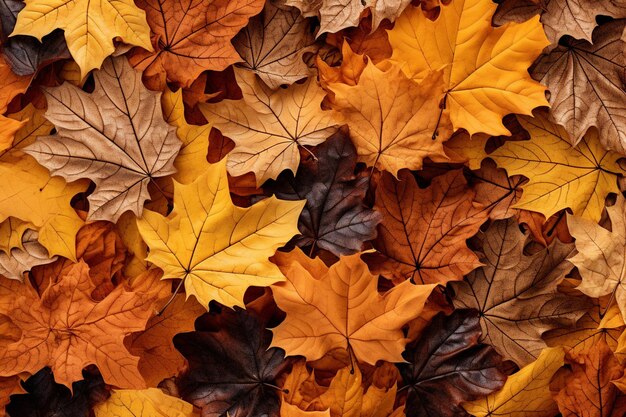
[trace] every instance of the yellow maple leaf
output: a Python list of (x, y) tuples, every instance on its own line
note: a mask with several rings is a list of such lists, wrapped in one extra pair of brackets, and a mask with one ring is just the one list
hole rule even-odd
[(11, 35), (26, 35), (35, 37), (41, 41), (43, 37), (56, 29), (64, 30), (66, 40), (70, 53), (81, 69), (81, 78), (85, 77), (92, 69), (99, 68), (105, 58), (113, 53), (115, 49), (113, 38), (119, 37), (124, 43), (138, 46), (151, 51), (150, 30), (146, 20), (145, 12), (136, 6), (132, 0), (28, 0), (25, 7), (18, 13), (16, 25)]
[[(76, 233), (84, 223), (70, 205), (71, 199), (77, 194), (85, 190), (88, 184), (85, 180), (68, 183), (62, 178), (57, 176), (51, 177), (48, 171), (37, 163), (35, 159), (21, 151), (24, 147), (33, 142), (38, 135), (48, 134), (53, 126), (43, 117), (43, 112), (30, 105), (12, 117), (25, 123), (17, 132), (12, 146), (0, 153), (0, 174), (4, 180), (0, 184), (0, 221), (14, 221), (10, 217), (21, 220), (27, 224), (14, 223), (1, 229), (5, 236), (17, 233), (21, 242), (21, 235), (28, 226), (39, 231), (38, 241), (47, 249), (50, 256), (59, 255), (76, 261), (75, 249)], [(18, 236), (14, 235), (12, 240), (17, 240)]]
[(549, 386), (550, 381), (555, 372), (564, 364), (564, 352), (562, 347), (545, 348), (536, 360), (508, 378), (502, 389), (483, 398), (462, 404), (466, 411), (476, 417), (496, 416), (519, 417), (552, 417), (559, 411), (553, 399)]
[(595, 130), (591, 130), (576, 147), (572, 147), (563, 128), (550, 122), (542, 114), (534, 118), (520, 118), (520, 123), (531, 135), (531, 141), (509, 141), (489, 155), (501, 167), (506, 169), (509, 176), (523, 175), (529, 178), (529, 182), (522, 186), (523, 191), (522, 198), (512, 207), (543, 213), (547, 219), (560, 210), (570, 207), (574, 214), (595, 221), (599, 221), (607, 194), (619, 192), (617, 181), (618, 176), (626, 173), (616, 162), (622, 156), (616, 152), (605, 150), (602, 146)]
[(206, 309), (212, 299), (224, 305), (244, 307), (243, 298), (245, 290), (250, 286), (266, 286), (284, 279), (278, 267), (267, 260), (280, 246), (284, 245), (291, 237), (298, 233), (297, 222), (305, 201), (285, 201), (272, 197), (246, 208), (235, 207), (232, 202), (229, 193), (225, 161), (210, 165), (206, 171), (192, 183), (185, 185), (174, 182), (174, 209), (167, 218), (158, 213), (147, 210), (137, 222), (141, 235), (150, 248), (147, 260), (164, 269), (164, 279), (183, 279), (187, 295), (193, 294)]
[(393, 54), (391, 59), (403, 65), (404, 72), (416, 81), (422, 81), (431, 70), (444, 70), (445, 100), (446, 107), (450, 109), (450, 115), (454, 129), (464, 128), (472, 135), (478, 131), (493, 135), (510, 135), (509, 131), (502, 123), (502, 117), (509, 113), (530, 114), (535, 107), (549, 105), (544, 94), (546, 88), (531, 78), (527, 70), (545, 46), (549, 45), (538, 16), (523, 23), (511, 23), (495, 28), (490, 24), (497, 5), (490, 0), (456, 0), (447, 5), (442, 5), (439, 17), (434, 21), (429, 20), (419, 8), (408, 8), (396, 22), (394, 28), (388, 32)]
[(421, 169), (424, 157), (432, 156), (446, 158), (442, 143), (449, 138), (452, 131), (448, 116), (448, 112), (444, 110), (439, 119), (439, 97), (443, 92), (442, 72), (432, 72), (417, 85), (404, 75), (398, 66), (392, 65), (387, 70), (381, 70), (370, 61), (360, 75), (357, 86), (340, 83), (331, 83), (328, 87), (334, 94), (332, 101), (333, 108), (343, 116), (348, 124), (356, 147), (359, 160), (377, 168), (387, 170), (396, 175), (401, 168)]
[(110, 397), (105, 402), (97, 404), (94, 408), (96, 417), (155, 417), (159, 416), (176, 417), (191, 417), (195, 415), (192, 405), (181, 399), (167, 395), (157, 388), (151, 388), (143, 390), (113, 390)]
[(235, 141), (235, 148), (228, 154), (228, 169), (231, 174), (237, 176), (250, 172), (255, 172), (257, 186), (269, 179), (275, 179), (284, 170), (288, 169), (295, 173), (300, 161), (299, 146), (312, 146), (320, 144), (335, 132), (340, 121), (333, 112), (322, 110), (320, 106), (325, 94), (312, 77), (302, 84), (295, 84), (286, 89), (271, 90), (251, 71), (235, 69), (235, 74), (243, 95), (243, 101), (226, 100), (215, 104), (200, 103), (200, 108), (207, 119), (226, 136)]
[(303, 355), (310, 361), (317, 360), (330, 350), (337, 348), (350, 349), (359, 361), (374, 364), (379, 360), (401, 363), (406, 340), (401, 329), (409, 321), (419, 316), (426, 300), (436, 285), (415, 285), (407, 280), (382, 295), (377, 292), (378, 277), (371, 274), (360, 253), (340, 258), (339, 262), (329, 268), (318, 258), (312, 260), (297, 248), (288, 254), (278, 253), (274, 259), (288, 279), (271, 287), (276, 303), (287, 315), (285, 320), (273, 330), (272, 346), (283, 348), (288, 355)]

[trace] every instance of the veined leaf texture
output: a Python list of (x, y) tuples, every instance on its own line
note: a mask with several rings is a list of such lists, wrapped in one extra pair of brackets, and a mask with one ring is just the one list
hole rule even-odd
[(0, 417), (625, 417), (626, 407), (626, 0), (1, 0), (0, 11)]

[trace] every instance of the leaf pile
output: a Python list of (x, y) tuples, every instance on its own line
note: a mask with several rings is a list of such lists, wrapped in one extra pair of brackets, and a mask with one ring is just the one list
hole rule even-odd
[(0, 292), (0, 417), (404, 417), (624, 417), (626, 406), (626, 0), (3, 0), (0, 4)]

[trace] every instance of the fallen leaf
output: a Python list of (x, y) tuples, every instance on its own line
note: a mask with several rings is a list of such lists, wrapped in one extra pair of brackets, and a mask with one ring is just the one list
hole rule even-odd
[(356, 151), (348, 136), (340, 132), (312, 150), (315, 156), (301, 162), (295, 177), (290, 173), (282, 173), (276, 182), (266, 182), (265, 189), (281, 199), (292, 200), (306, 199), (306, 204), (300, 216), (299, 223), (300, 235), (293, 240), (299, 247), (311, 247), (311, 253), (317, 247), (327, 250), (338, 256), (354, 253), (362, 249), (363, 243), (376, 237), (376, 225), (381, 221), (381, 215), (365, 206), (364, 200), (370, 182), (368, 177), (355, 175)]
[(597, 298), (608, 294), (617, 304), (622, 313), (622, 317), (626, 319), (626, 273), (624, 269), (626, 265), (626, 220), (624, 216), (626, 209), (626, 203), (623, 197), (619, 195), (614, 206), (605, 207), (611, 221), (611, 232), (590, 220), (568, 215), (567, 222), (573, 237), (576, 238), (576, 248), (578, 253), (569, 260), (578, 268), (582, 278), (582, 283), (576, 288), (586, 295)]
[(119, 286), (100, 302), (93, 301), (90, 296), (94, 286), (89, 277), (89, 269), (83, 261), (73, 267), (60, 281), (47, 288), (40, 298), (34, 290), (20, 292), (12, 296), (10, 311), (3, 310), (2, 314), (10, 314), (12, 322), (22, 330), (21, 339), (0, 351), (0, 376), (8, 376), (23, 372), (34, 373), (45, 366), (51, 366), (57, 382), (68, 387), (82, 378), (81, 369), (90, 364), (97, 365), (106, 383), (122, 387), (141, 387), (145, 384), (137, 368), (138, 358), (130, 355), (123, 345), (123, 338), (129, 333), (143, 329), (152, 312), (153, 299), (130, 292)]
[(341, 121), (331, 112), (323, 112), (320, 105), (325, 94), (312, 77), (302, 84), (295, 84), (286, 89), (273, 91), (258, 80), (253, 72), (236, 69), (235, 73), (243, 94), (243, 102), (239, 100), (227, 100), (213, 104), (201, 103), (200, 107), (207, 120), (223, 134), (235, 141), (235, 149), (228, 154), (228, 169), (230, 174), (237, 176), (254, 171), (258, 186), (268, 179), (275, 179), (285, 169), (295, 172), (300, 161), (299, 146), (313, 146), (320, 144), (337, 130), (336, 126)]
[(496, 415), (504, 415), (510, 417), (552, 417), (558, 413), (558, 409), (549, 389), (550, 380), (555, 373), (564, 363), (564, 353), (562, 348), (545, 348), (537, 359), (509, 377), (501, 390), (486, 397), (463, 404), (463, 408), (475, 417), (484, 417)]
[(394, 28), (388, 32), (393, 52), (392, 59), (402, 65), (407, 76), (418, 82), (424, 79), (430, 71), (444, 69), (444, 92), (438, 98), (443, 99), (445, 108), (450, 109), (450, 117), (455, 131), (463, 127), (471, 135), (482, 132), (492, 135), (510, 135), (510, 131), (502, 124), (502, 118), (509, 113), (530, 114), (534, 108), (547, 105), (544, 93), (545, 87), (532, 80), (526, 71), (548, 43), (538, 17), (519, 24), (512, 23), (495, 29), (491, 25), (491, 18), (497, 6), (494, 2), (482, 0), (461, 0), (442, 5), (440, 15), (434, 22), (428, 19), (419, 8), (409, 8), (396, 22)]
[(457, 310), (447, 317), (440, 312), (425, 329), (418, 340), (408, 346), (403, 356), (408, 363), (398, 365), (404, 382), (403, 390), (408, 390), (406, 413), (407, 417), (452, 417), (463, 415), (464, 411), (460, 404), (489, 394), (501, 388), (507, 377), (501, 370), (501, 358), (491, 346), (479, 343), (481, 330), (478, 313), (470, 310)]
[(0, 19), (3, 39), (2, 52), (4, 56), (14, 73), (20, 76), (27, 76), (36, 73), (41, 67), (58, 60), (70, 58), (70, 55), (65, 40), (61, 31), (56, 31), (44, 37), (41, 42), (30, 36), (17, 36), (9, 37), (15, 26), (18, 14), (26, 5), (22, 0), (6, 0), (0, 3)]
[(180, 377), (179, 386), (184, 399), (201, 408), (203, 417), (236, 416), (278, 416), (278, 394), (281, 390), (276, 387), (276, 377), (290, 365), (290, 361), (284, 359), (284, 353), (281, 349), (270, 348), (271, 334), (266, 328), (266, 321), (252, 312), (235, 308), (235, 310), (224, 309), (218, 314), (209, 315), (205, 323), (199, 325), (198, 331), (177, 336), (175, 340), (176, 346), (189, 362), (189, 370)]
[(310, 20), (305, 19), (297, 9), (289, 7), (280, 8), (268, 1), (260, 14), (252, 18), (247, 26), (234, 38), (233, 43), (235, 48), (244, 61), (241, 65), (257, 74), (262, 81), (273, 90), (284, 84), (290, 85), (299, 80), (309, 76), (311, 71), (303, 60), (303, 55), (307, 53), (314, 53), (319, 48), (315, 44), (315, 39), (310, 26)]
[(223, 70), (240, 59), (230, 40), (247, 24), (249, 19), (261, 11), (265, 2), (261, 0), (210, 0), (206, 1), (188, 0), (169, 1), (159, 0), (138, 0), (137, 5), (144, 10), (151, 30), (154, 34), (153, 41), (154, 48), (144, 48), (148, 50), (135, 49), (131, 54), (130, 62), (136, 68), (143, 71), (151, 89), (164, 90), (167, 80), (187, 88), (205, 70)]
[(0, 253), (0, 273), (8, 278), (21, 281), (25, 280), (23, 274), (38, 265), (44, 265), (55, 261), (57, 256), (49, 257), (47, 250), (37, 241), (38, 233), (29, 228), (22, 236), (21, 248), (14, 248), (8, 253)]
[(435, 178), (429, 188), (420, 189), (410, 171), (400, 171), (398, 181), (384, 172), (377, 189), (375, 209), (384, 216), (378, 227), (378, 236), (373, 243), (378, 252), (364, 255), (373, 272), (392, 278), (397, 283), (407, 280), (420, 284), (440, 283), (444, 284), (451, 280), (460, 280), (466, 274), (481, 265), (476, 255), (467, 247), (466, 240), (478, 232), (480, 225), (488, 219), (489, 210), (474, 201), (476, 193), (468, 187), (460, 169)]
[(382, 295), (377, 292), (378, 277), (371, 274), (359, 254), (341, 257), (339, 262), (329, 268), (318, 258), (310, 259), (297, 248), (288, 254), (279, 252), (274, 258), (288, 280), (271, 286), (276, 305), (287, 314), (286, 319), (273, 330), (272, 346), (284, 348), (288, 356), (301, 355), (312, 361), (320, 358), (333, 348), (349, 349), (358, 361), (374, 365), (379, 360), (402, 362), (401, 354), (406, 342), (401, 329), (407, 322), (419, 316), (425, 302), (435, 285), (415, 285), (409, 282), (402, 283)]
[(39, 137), (34, 143), (24, 148), (25, 152), (34, 157), (54, 175), (59, 175), (69, 181), (88, 178), (96, 183), (96, 188), (88, 198), (90, 204), (88, 220), (109, 220), (115, 222), (126, 211), (130, 210), (138, 216), (142, 213), (144, 201), (150, 198), (147, 186), (151, 179), (174, 173), (173, 161), (181, 146), (173, 127), (164, 122), (158, 94), (147, 90), (141, 83), (141, 75), (132, 69), (125, 57), (108, 59), (94, 77), (96, 86), (93, 93), (89, 94), (68, 83), (45, 91), (48, 104), (46, 118), (54, 124), (57, 131), (55, 135)]
[(529, 182), (522, 186), (523, 195), (514, 208), (523, 209), (539, 212), (548, 218), (562, 209), (571, 208), (574, 214), (595, 221), (600, 219), (606, 196), (612, 192), (618, 193), (617, 178), (626, 172), (616, 163), (621, 155), (603, 148), (595, 131), (591, 130), (575, 148), (568, 142), (566, 130), (549, 122), (544, 116), (538, 115), (534, 118), (520, 118), (520, 123), (531, 135), (531, 140), (507, 142), (488, 156), (511, 175), (523, 175), (529, 178)]
[(178, 398), (167, 395), (157, 388), (151, 388), (143, 390), (114, 390), (106, 402), (98, 404), (94, 407), (95, 417), (154, 417), (158, 416), (179, 417), (194, 417), (192, 405)]
[(567, 377), (565, 385), (554, 398), (563, 417), (618, 417), (626, 414), (626, 398), (611, 381), (621, 378), (624, 373), (624, 369), (605, 342), (600, 341), (590, 347), (587, 351), (576, 354), (569, 354), (566, 358), (572, 369), (571, 374)]
[(297, 231), (297, 219), (304, 205), (302, 201), (282, 201), (272, 197), (247, 208), (234, 207), (229, 195), (225, 162), (209, 165), (207, 171), (190, 184), (184, 185), (174, 182), (174, 209), (167, 218), (153, 211), (145, 210), (142, 218), (137, 220), (140, 233), (150, 248), (147, 260), (164, 270), (164, 279), (183, 279), (187, 295), (194, 295), (207, 310), (210, 301), (214, 300), (226, 306), (243, 306), (243, 294), (249, 286), (267, 286), (283, 279), (280, 269), (268, 260), (280, 246), (284, 245)]
[[(579, 144), (591, 127), (597, 127), (599, 140), (603, 146), (621, 153), (626, 153), (626, 117), (623, 111), (623, 103), (626, 99), (626, 93), (624, 89), (626, 62), (624, 51), (626, 43), (622, 36), (626, 24), (626, 20), (617, 20), (598, 27), (593, 34), (593, 42), (568, 38), (549, 53), (541, 56), (536, 62), (531, 71), (533, 77), (547, 86), (550, 92), (551, 117), (559, 124), (565, 127), (564, 139), (569, 139), (573, 145)], [(559, 19), (559, 25), (563, 22), (568, 20)], [(626, 11), (626, 0), (622, 6)], [(596, 3), (609, 3), (605, 0)]]
[(130, 0), (32, 0), (27, 2), (25, 7), (19, 13), (12, 35), (26, 35), (34, 37), (41, 41), (43, 37), (57, 29), (63, 29), (70, 53), (81, 69), (81, 78), (85, 78), (91, 70), (100, 68), (105, 58), (113, 53), (115, 49), (112, 39), (119, 37), (124, 43), (139, 46), (148, 50), (152, 49), (150, 42), (150, 31), (145, 18), (145, 13), (141, 10)]
[(573, 266), (566, 260), (573, 251), (573, 246), (556, 241), (549, 246), (529, 255), (524, 254), (526, 235), (521, 232), (517, 223), (514, 219), (495, 221), (481, 237), (485, 266), (469, 274), (464, 282), (451, 283), (456, 294), (453, 300), (455, 308), (471, 308), (479, 311), (482, 331), (481, 341), (494, 347), (505, 359), (509, 359), (522, 366), (534, 361), (546, 345), (541, 337), (544, 332), (551, 329), (573, 325), (586, 311), (589, 306), (586, 300), (558, 293), (557, 286)]
[(442, 142), (449, 138), (452, 132), (447, 110), (440, 117), (439, 100), (439, 92), (443, 94), (442, 72), (432, 72), (417, 84), (404, 75), (398, 66), (392, 65), (388, 70), (381, 70), (370, 61), (360, 75), (357, 85), (353, 86), (341, 83), (332, 83), (327, 86), (334, 94), (331, 103), (333, 109), (342, 115), (349, 127), (356, 146), (360, 161), (379, 169), (388, 171), (395, 175), (401, 168), (421, 169), (424, 157), (439, 156), (445, 158)]

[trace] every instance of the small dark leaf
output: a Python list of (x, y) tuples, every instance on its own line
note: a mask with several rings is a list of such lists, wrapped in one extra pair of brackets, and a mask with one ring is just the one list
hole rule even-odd
[(311, 158), (302, 161), (295, 177), (287, 171), (280, 175), (276, 181), (268, 181), (264, 188), (281, 199), (292, 200), (306, 199), (307, 203), (299, 219), (299, 229), (302, 235), (295, 238), (295, 243), (301, 247), (313, 245), (331, 252), (336, 255), (352, 254), (360, 250), (364, 241), (370, 240), (376, 237), (376, 225), (381, 221), (381, 215), (365, 206), (363, 201), (368, 187), (369, 177), (355, 175), (356, 151), (348, 136), (339, 132), (313, 150), (317, 159)]
[(402, 356), (411, 363), (398, 365), (408, 391), (406, 410), (407, 417), (454, 417), (469, 416), (459, 404), (488, 394), (501, 388), (507, 377), (501, 370), (502, 364), (501, 358), (492, 347), (477, 342), (482, 334), (478, 314), (475, 310), (457, 310), (447, 317), (442, 313), (438, 314), (424, 331), (419, 340), (411, 345)]

